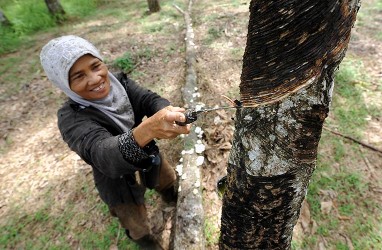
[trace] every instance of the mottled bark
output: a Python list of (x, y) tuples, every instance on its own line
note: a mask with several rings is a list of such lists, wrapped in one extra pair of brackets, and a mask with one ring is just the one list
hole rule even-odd
[(149, 12), (154, 13), (154, 12), (158, 12), (160, 11), (160, 7), (159, 0), (147, 0), (149, 9)]
[(1, 9), (0, 11), (0, 22), (1, 26), (10, 26), (11, 24), (7, 17), (5, 15)]
[(60, 23), (64, 20), (65, 12), (62, 6), (59, 1), (60, 0), (45, 0), (45, 2), (49, 11), (51, 15), (55, 18), (56, 22)]
[(247, 44), (243, 59), (243, 68), (240, 87), (241, 96), (244, 106), (254, 106), (260, 104), (267, 104), (256, 108), (243, 108), (236, 113), (235, 134), (228, 167), (228, 187), (223, 199), (221, 236), (219, 245), (221, 249), (290, 249), (293, 228), (298, 218), (301, 205), (306, 193), (309, 181), (316, 165), (317, 149), (324, 120), (328, 115), (333, 85), (334, 73), (345, 54), (351, 31), (359, 6), (359, 1), (312, 1), (256, 1), (252, 0), (250, 6), (250, 19), (248, 29)]

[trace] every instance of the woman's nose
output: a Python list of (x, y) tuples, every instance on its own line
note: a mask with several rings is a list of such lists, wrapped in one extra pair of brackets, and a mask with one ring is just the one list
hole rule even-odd
[(101, 78), (98, 74), (92, 73), (93, 74), (89, 74), (88, 77), (88, 84), (91, 85), (98, 84)]

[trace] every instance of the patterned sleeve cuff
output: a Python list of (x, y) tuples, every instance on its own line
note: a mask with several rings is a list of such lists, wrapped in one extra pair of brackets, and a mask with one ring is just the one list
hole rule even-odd
[(129, 130), (129, 131), (123, 134), (119, 135), (118, 139), (119, 143), (119, 149), (123, 156), (125, 160), (126, 160), (133, 163), (137, 163), (150, 157), (150, 155), (143, 149), (137, 144), (133, 136), (133, 130)]

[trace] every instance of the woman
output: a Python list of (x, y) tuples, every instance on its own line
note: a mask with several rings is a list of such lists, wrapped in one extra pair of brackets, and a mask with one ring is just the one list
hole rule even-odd
[[(121, 224), (126, 230), (126, 234), (143, 248), (152, 249), (160, 248), (150, 231), (144, 200), (144, 194), (146, 187), (153, 188), (161, 194), (163, 199), (168, 202), (176, 199), (176, 175), (174, 170), (163, 157), (155, 143), (154, 139), (169, 139), (174, 138), (180, 134), (188, 134), (191, 126), (177, 126), (175, 122), (185, 122), (184, 109), (170, 106), (169, 101), (138, 85), (123, 74), (114, 75), (109, 72), (98, 50), (88, 41), (76, 36), (64, 36), (52, 40), (43, 47), (40, 55), (41, 63), (50, 81), (67, 95), (69, 99), (58, 111), (58, 126), (64, 141), (87, 163), (92, 166), (95, 184), (103, 201), (107, 204), (112, 215), (118, 217)], [(149, 117), (143, 121), (144, 116)]]

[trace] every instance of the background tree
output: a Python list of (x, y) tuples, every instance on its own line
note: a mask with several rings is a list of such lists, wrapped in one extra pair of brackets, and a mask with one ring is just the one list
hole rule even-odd
[(5, 15), (1, 9), (0, 11), (0, 24), (3, 26), (10, 26), (11, 24), (7, 17)]
[(45, 2), (51, 15), (54, 17), (57, 23), (61, 23), (65, 18), (65, 14), (66, 14), (59, 0), (45, 0)]
[(219, 245), (221, 249), (290, 249), (293, 228), (299, 216), (301, 204), (306, 194), (309, 181), (316, 165), (317, 149), (324, 121), (328, 114), (333, 86), (334, 73), (344, 56), (359, 6), (359, 1), (345, 0), (341, 1), (333, 0), (282, 1), (252, 0), (250, 4), (250, 16), (246, 48), (243, 59), (243, 68), (241, 77), (240, 92), (244, 108), (238, 110), (236, 116), (235, 133), (228, 165), (227, 190), (223, 199), (221, 234)]
[(160, 11), (160, 7), (159, 0), (147, 0), (149, 9), (150, 14), (151, 13), (158, 12)]

